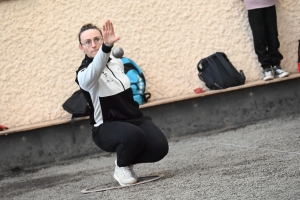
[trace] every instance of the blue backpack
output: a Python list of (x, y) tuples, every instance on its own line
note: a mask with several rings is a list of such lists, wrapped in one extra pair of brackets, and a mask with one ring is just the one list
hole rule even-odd
[(136, 102), (140, 105), (144, 104), (144, 103), (148, 102), (148, 100), (151, 96), (151, 94), (149, 93), (145, 93), (146, 85), (146, 81), (142, 71), (140, 67), (133, 61), (128, 58), (124, 57), (121, 58), (121, 59), (124, 65), (124, 71), (125, 73), (128, 77), (129, 78), (133, 94), (133, 97)]

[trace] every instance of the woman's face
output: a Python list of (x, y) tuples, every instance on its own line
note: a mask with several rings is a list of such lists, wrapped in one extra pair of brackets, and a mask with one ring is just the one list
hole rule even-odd
[(79, 46), (80, 50), (88, 56), (88, 57), (93, 58), (97, 53), (99, 49), (103, 42), (103, 39), (101, 33), (96, 29), (89, 29), (81, 33), (80, 37), (81, 43)]

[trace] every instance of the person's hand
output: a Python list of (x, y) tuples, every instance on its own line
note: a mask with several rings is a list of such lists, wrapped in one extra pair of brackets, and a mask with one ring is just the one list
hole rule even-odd
[(115, 42), (119, 40), (120, 38), (120, 36), (116, 36), (115, 34), (113, 25), (111, 21), (109, 20), (108, 20), (103, 24), (102, 28), (104, 44), (108, 46), (113, 46)]

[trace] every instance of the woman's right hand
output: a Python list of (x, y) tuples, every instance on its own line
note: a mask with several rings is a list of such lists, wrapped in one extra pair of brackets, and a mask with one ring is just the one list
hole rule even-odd
[(115, 34), (113, 25), (111, 21), (109, 20), (108, 20), (103, 24), (102, 28), (104, 44), (108, 46), (113, 46), (115, 42), (116, 42), (121, 38), (120, 36), (116, 36)]

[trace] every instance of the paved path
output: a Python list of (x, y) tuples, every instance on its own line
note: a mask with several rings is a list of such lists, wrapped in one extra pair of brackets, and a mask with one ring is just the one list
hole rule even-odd
[(110, 191), (88, 194), (80, 194), (81, 190), (94, 186), (103, 186), (109, 184), (116, 184), (112, 177), (115, 155), (99, 156), (77, 160), (61, 165), (53, 166), (29, 172), (6, 176), (0, 179), (0, 199), (29, 200), (27, 199), (46, 200), (61, 199), (65, 200), (106, 199), (165, 199), (241, 199), (300, 200), (300, 115), (276, 119), (238, 129), (204, 137), (199, 135), (195, 135), (170, 142), (170, 152), (163, 160), (154, 164), (140, 164), (135, 167), (137, 174), (142, 176), (161, 173), (165, 175), (163, 179), (147, 184)]

